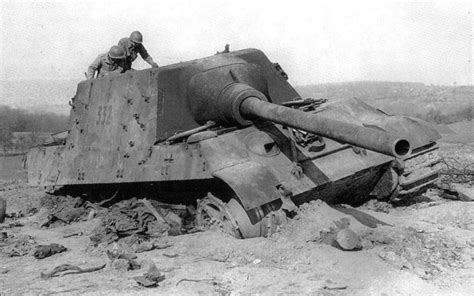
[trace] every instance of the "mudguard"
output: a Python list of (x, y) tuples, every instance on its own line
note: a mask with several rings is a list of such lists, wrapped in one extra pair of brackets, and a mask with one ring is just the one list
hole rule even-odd
[(225, 182), (228, 186), (232, 188), (235, 193), (240, 200), (245, 210), (249, 210), (258, 207), (275, 200), (281, 198), (277, 187), (280, 183), (272, 172), (265, 166), (252, 161), (247, 161), (214, 172), (213, 176), (220, 179)]

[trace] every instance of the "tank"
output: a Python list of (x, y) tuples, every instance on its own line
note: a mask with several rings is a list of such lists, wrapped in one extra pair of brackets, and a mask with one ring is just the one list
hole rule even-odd
[(80, 82), (72, 102), (67, 131), (56, 135), (55, 140), (30, 150), (27, 159), (29, 185), (64, 189), (99, 198), (107, 198), (114, 195), (145, 197), (172, 203), (195, 204), (197, 222), (202, 225), (216, 224), (237, 237), (246, 238), (270, 235), (299, 204), (317, 199), (330, 203), (360, 204), (370, 197), (397, 200), (430, 186), (438, 177), (438, 133), (421, 120), (400, 116), (389, 115), (357, 99), (328, 102), (324, 99), (301, 98), (297, 91), (288, 83), (286, 74), (278, 64), (270, 62), (263, 52), (256, 49), (244, 49), (181, 63)]

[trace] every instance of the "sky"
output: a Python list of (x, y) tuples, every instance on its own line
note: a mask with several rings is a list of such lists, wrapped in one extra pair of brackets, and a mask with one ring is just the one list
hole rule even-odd
[[(208, 0), (194, 1), (175, 0), (160, 1), (123, 0), (104, 1), (0, 0), (0, 80), (8, 80), (83, 79), (88, 66), (95, 58), (135, 30), (141, 31), (144, 36), (144, 44), (150, 54), (160, 66), (212, 55), (229, 43), (231, 50), (258, 48), (265, 52), (271, 60), (280, 64), (290, 77), (290, 82), (297, 85), (366, 80), (422, 82), (426, 84), (464, 85), (473, 83), (472, 48), (473, 19), (471, 2), (457, 2), (327, 1), (259, 1), (255, 0), (223, 1)], [(139, 58), (134, 64), (135, 69), (143, 69), (149, 66)]]

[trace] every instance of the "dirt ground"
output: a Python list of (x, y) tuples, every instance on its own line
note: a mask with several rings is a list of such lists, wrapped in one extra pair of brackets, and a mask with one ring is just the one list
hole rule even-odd
[[(218, 231), (207, 231), (184, 235), (159, 238), (158, 242), (169, 247), (138, 253), (136, 260), (143, 268), (129, 271), (107, 258), (106, 249), (117, 250), (118, 244), (112, 244), (106, 247), (93, 247), (89, 235), (100, 220), (96, 218), (53, 228), (40, 228), (46, 214), (38, 205), (45, 190), (26, 187), (24, 177), (4, 179), (0, 185), (0, 196), (8, 201), (7, 213), (11, 215), (22, 211), (23, 218), (7, 218), (0, 228), (3, 238), (20, 241), (26, 255), (10, 257), (5, 253), (7, 246), (0, 241), (0, 295), (98, 294), (103, 295), (128, 294), (134, 295), (175, 294), (213, 294), (220, 295), (253, 294), (271, 295), (280, 294), (353, 295), (474, 295), (474, 203), (443, 198), (441, 189), (431, 189), (410, 206), (396, 207), (384, 202), (372, 201), (356, 209), (359, 218), (363, 215), (366, 219), (358, 219), (320, 201), (315, 201), (301, 206), (296, 217), (269, 238), (239, 240)], [(361, 237), (361, 248), (353, 251), (344, 251), (329, 244), (331, 233), (343, 224)], [(474, 146), (456, 143), (441, 143), (443, 156), (460, 160), (463, 164), (474, 163)], [(107, 265), (104, 269), (90, 273), (72, 274), (45, 279), (39, 276), (62, 264), (70, 264), (85, 268)], [(133, 278), (144, 273), (153, 263), (165, 278), (154, 289), (139, 286)], [(57, 243), (65, 246), (69, 250), (44, 259), (34, 259), (32, 245)], [(64, 235), (78, 232), (84, 234), (65, 238)], [(470, 188), (474, 184), (463, 181), (463, 186)]]

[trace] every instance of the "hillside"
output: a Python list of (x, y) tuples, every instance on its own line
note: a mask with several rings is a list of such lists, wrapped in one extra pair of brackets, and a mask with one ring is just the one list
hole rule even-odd
[(419, 117), (428, 121), (436, 123), (449, 123), (472, 120), (473, 116), (474, 86), (443, 86), (425, 85), (421, 83), (401, 82), (369, 82), (353, 82), (311, 85), (296, 87), (302, 97), (325, 98), (333, 100), (356, 97), (361, 99), (376, 107), (381, 109), (388, 113), (405, 115)]

